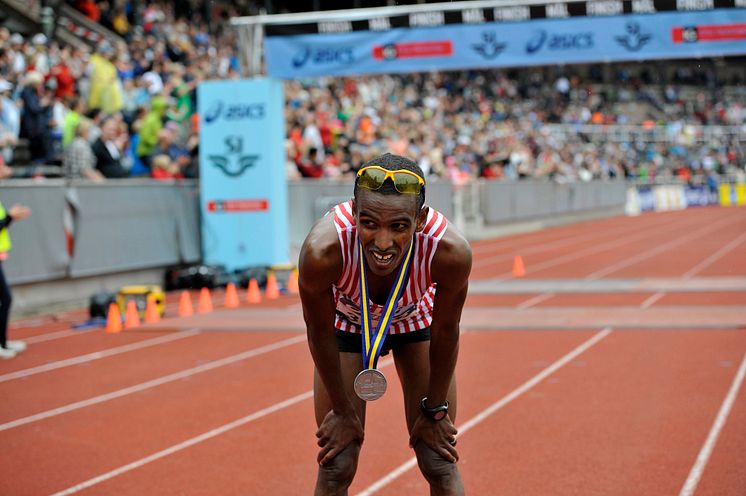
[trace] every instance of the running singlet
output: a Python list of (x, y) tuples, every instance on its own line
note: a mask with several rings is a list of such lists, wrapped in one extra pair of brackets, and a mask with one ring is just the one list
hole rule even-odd
[[(444, 215), (430, 207), (423, 232), (415, 232), (415, 242), (407, 285), (398, 303), (388, 333), (397, 334), (411, 332), (429, 327), (432, 321), (432, 312), (436, 290), (436, 285), (430, 281), (430, 266), (439, 241), (446, 231), (448, 223)], [(360, 322), (360, 290), (357, 230), (352, 212), (352, 201), (335, 205), (331, 212), (340, 243), (343, 259), (343, 271), (338, 281), (334, 284), (333, 289), (336, 306), (335, 328), (346, 332), (361, 333)], [(375, 329), (384, 307), (370, 301), (370, 309), (373, 327)]]

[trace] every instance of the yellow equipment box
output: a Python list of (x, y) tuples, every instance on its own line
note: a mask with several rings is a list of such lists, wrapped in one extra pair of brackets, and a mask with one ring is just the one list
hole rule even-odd
[(122, 287), (118, 293), (116, 299), (121, 315), (125, 315), (126, 307), (129, 300), (134, 300), (140, 317), (144, 318), (148, 300), (153, 300), (160, 315), (163, 316), (165, 312), (165, 294), (160, 286), (156, 285), (133, 285)]

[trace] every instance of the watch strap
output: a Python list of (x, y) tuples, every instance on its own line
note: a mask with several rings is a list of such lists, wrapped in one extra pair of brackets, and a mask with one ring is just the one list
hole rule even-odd
[(420, 409), (423, 414), (427, 417), (433, 420), (442, 420), (447, 415), (448, 411), (449, 404), (447, 400), (442, 404), (431, 407), (427, 407), (427, 397), (423, 397), (420, 403)]

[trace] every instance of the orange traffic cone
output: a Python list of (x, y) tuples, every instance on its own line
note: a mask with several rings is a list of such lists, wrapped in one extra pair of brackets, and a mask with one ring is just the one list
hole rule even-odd
[(183, 317), (187, 317), (193, 315), (193, 311), (191, 299), (190, 294), (187, 290), (183, 290), (180, 295), (178, 314), (178, 316)]
[(299, 292), (298, 275), (298, 271), (299, 270), (295, 269), (291, 271), (287, 284), (287, 289), (290, 294), (298, 294)]
[(146, 323), (155, 323), (160, 321), (161, 317), (160, 313), (156, 304), (155, 300), (148, 298), (147, 303), (144, 321)]
[(121, 318), (118, 305), (112, 301), (109, 306), (108, 315), (107, 313), (106, 332), (109, 333), (119, 333), (122, 329), (122, 325)]
[(141, 323), (139, 315), (136, 304), (134, 300), (129, 300), (126, 307), (124, 329), (129, 329), (139, 327)]
[(251, 278), (249, 282), (246, 299), (247, 303), (254, 304), (261, 302), (261, 294), (259, 289), (258, 284), (255, 278)]
[(268, 299), (277, 299), (279, 296), (279, 291), (275, 274), (270, 271), (267, 276), (267, 281), (265, 291), (265, 297)]
[(225, 308), (235, 308), (239, 307), (239, 299), (235, 285), (231, 282), (229, 282), (226, 287), (225, 298)]
[(522, 277), (526, 274), (525, 270), (524, 263), (521, 256), (517, 254), (514, 258), (512, 273), (514, 277)]
[(209, 289), (203, 286), (200, 291), (197, 310), (198, 313), (208, 313), (213, 311), (213, 306)]

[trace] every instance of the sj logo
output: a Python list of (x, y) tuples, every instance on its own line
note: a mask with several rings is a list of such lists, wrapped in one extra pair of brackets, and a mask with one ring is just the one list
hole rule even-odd
[(223, 140), (226, 146), (226, 151), (225, 155), (209, 155), (208, 160), (225, 174), (230, 177), (236, 177), (240, 176), (249, 168), (253, 166), (259, 159), (261, 155), (243, 155), (243, 137), (234, 135), (228, 136)]

